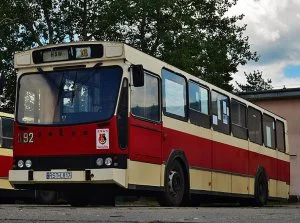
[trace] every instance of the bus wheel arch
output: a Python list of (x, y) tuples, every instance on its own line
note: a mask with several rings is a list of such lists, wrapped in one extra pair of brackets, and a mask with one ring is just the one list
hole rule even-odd
[(260, 166), (257, 171), (256, 175), (255, 175), (254, 194), (254, 205), (257, 206), (264, 206), (267, 202), (269, 196), (268, 179), (266, 172), (264, 167)]
[[(190, 196), (189, 190), (190, 186), (189, 166), (185, 155), (183, 151), (181, 150), (173, 150), (170, 155), (165, 165), (164, 186), (164, 193), (159, 199), (160, 204), (164, 206), (184, 206), (188, 204)], [(173, 183), (173, 178), (183, 182), (183, 193), (181, 198), (176, 199), (174, 198), (169, 194), (174, 192)], [(182, 179), (179, 178), (184, 178)]]

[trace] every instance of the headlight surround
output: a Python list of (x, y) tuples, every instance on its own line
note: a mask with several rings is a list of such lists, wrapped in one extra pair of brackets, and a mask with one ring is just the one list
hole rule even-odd
[(24, 166), (24, 161), (23, 160), (19, 160), (17, 164), (19, 168), (23, 168)]
[(32, 166), (32, 161), (30, 160), (26, 160), (25, 165), (28, 169), (29, 168)]
[(103, 158), (97, 158), (96, 163), (96, 165), (100, 167), (101, 166), (103, 165)]
[(105, 165), (107, 166), (111, 166), (112, 164), (112, 158), (111, 157), (107, 157), (105, 160)]

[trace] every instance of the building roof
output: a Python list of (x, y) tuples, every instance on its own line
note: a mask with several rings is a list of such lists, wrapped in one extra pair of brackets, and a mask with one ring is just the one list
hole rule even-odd
[(254, 100), (263, 100), (272, 99), (291, 98), (296, 98), (300, 97), (300, 88), (285, 88), (281, 89), (275, 89), (262, 91), (248, 92), (241, 92), (237, 93), (237, 95), (243, 98), (251, 101)]

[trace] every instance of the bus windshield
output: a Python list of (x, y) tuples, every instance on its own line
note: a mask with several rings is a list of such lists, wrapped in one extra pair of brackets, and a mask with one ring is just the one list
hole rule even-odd
[(107, 120), (113, 115), (118, 95), (119, 88), (122, 75), (122, 68), (114, 66), (112, 67), (104, 67), (88, 69), (69, 70), (45, 72), (30, 74), (25, 74), (20, 77), (18, 91), (17, 114), (17, 121), (21, 123), (44, 125), (53, 125), (76, 124)]

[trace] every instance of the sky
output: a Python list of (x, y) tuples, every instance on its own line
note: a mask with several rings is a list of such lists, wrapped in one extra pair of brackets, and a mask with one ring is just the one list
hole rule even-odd
[(233, 75), (234, 80), (241, 83), (245, 83), (246, 79), (245, 78), (244, 72), (252, 72), (255, 70), (259, 70), (263, 72), (263, 79), (272, 79), (272, 85), (276, 90), (284, 87), (289, 88), (293, 88), (300, 87), (300, 0), (239, 0), (236, 6), (231, 9), (230, 14), (244, 14), (245, 16), (241, 23), (247, 24), (247, 28), (245, 35), (249, 36), (249, 42), (252, 51), (256, 51), (260, 56), (259, 62), (250, 62), (245, 66), (239, 66), (239, 72)]

